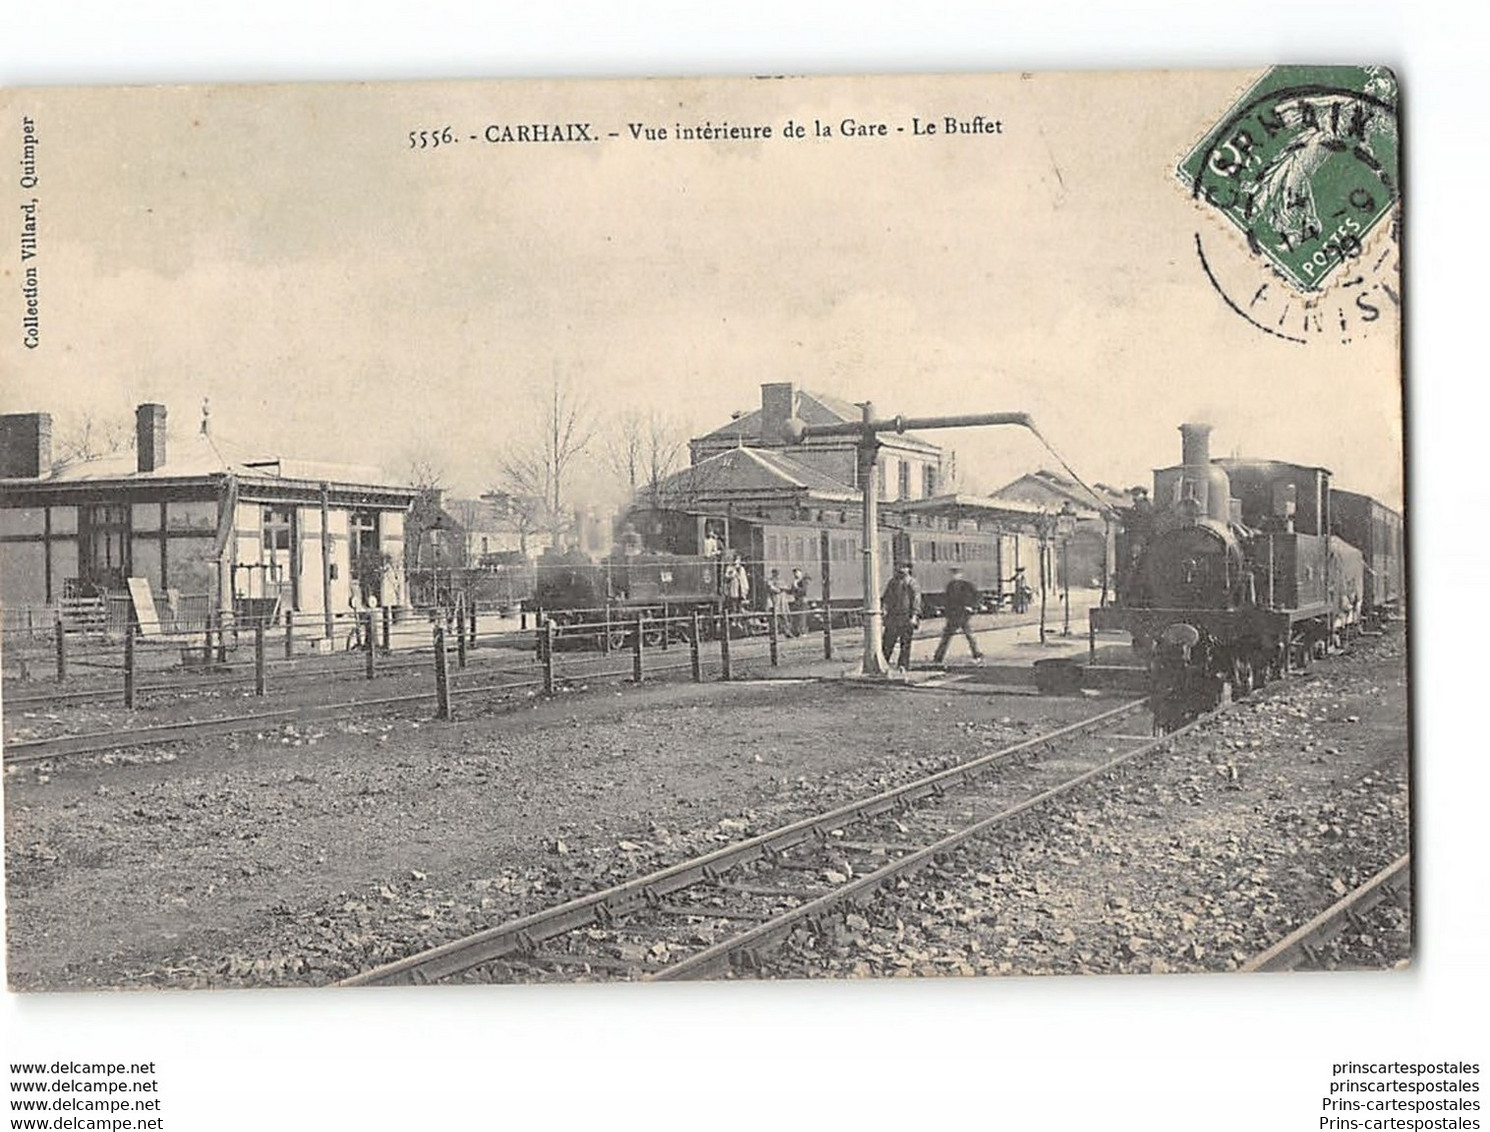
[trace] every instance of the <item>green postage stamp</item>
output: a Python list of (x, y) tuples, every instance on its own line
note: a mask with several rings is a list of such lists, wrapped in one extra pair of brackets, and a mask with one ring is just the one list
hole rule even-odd
[(1219, 213), (1244, 234), (1251, 252), (1264, 257), (1301, 293), (1317, 292), (1343, 267), (1362, 257), (1367, 236), (1393, 212), (1399, 196), (1397, 82), (1385, 67), (1281, 66), (1270, 69), (1190, 151), (1177, 170), (1197, 201)]

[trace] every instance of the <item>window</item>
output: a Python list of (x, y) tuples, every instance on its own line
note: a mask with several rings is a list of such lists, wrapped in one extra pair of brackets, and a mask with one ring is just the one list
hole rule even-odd
[(922, 498), (930, 498), (936, 495), (937, 487), (937, 469), (933, 465), (927, 464), (922, 467)]
[(127, 504), (94, 504), (83, 509), (81, 539), (85, 560), (81, 564), (80, 574), (83, 581), (103, 589), (122, 589), (129, 570), (127, 550), (130, 533), (130, 509)]
[[(379, 535), (379, 513), (375, 511), (353, 511), (350, 516), (350, 527), (353, 573), (361, 600), (367, 604), (371, 598), (381, 599), (382, 580), (384, 565), (382, 560)], [(462, 547), (463, 557), (466, 550)]]
[(351, 518), (351, 526), (354, 554), (360, 558), (365, 555), (377, 555), (379, 548), (379, 516), (377, 512), (353, 512)]
[(912, 467), (908, 461), (901, 460), (899, 464), (898, 491), (898, 498), (903, 500), (911, 498), (911, 489)]
[(293, 514), (291, 510), (267, 506), (263, 508), (262, 527), (263, 544), (266, 551), (277, 550), (289, 551), (292, 543)]
[(294, 574), (295, 511), (293, 507), (279, 506), (263, 506), (261, 519), (262, 557), (267, 582), (278, 584), (292, 582)]

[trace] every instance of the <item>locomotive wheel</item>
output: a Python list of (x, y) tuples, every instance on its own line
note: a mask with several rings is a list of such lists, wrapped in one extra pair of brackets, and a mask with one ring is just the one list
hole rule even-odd
[(627, 647), (629, 635), (625, 629), (617, 628), (607, 629), (607, 643), (610, 651), (622, 651)]

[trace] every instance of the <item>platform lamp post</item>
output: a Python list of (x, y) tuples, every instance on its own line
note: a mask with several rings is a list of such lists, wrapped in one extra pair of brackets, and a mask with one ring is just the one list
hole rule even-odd
[(1070, 637), (1070, 596), (1068, 547), (1070, 539), (1075, 530), (1077, 519), (1076, 513), (1069, 500), (1064, 502), (1056, 517), (1056, 529), (1061, 551), (1060, 566), (1062, 577), (1063, 611), (1063, 622), (1062, 637)]
[(794, 416), (786, 422), (784, 439), (796, 445), (812, 438), (851, 437), (857, 441), (857, 468), (862, 497), (862, 536), (864, 609), (863, 613), (864, 635), (861, 674), (867, 677), (884, 677), (889, 675), (888, 665), (881, 651), (883, 621), (879, 603), (880, 589), (878, 510), (879, 498), (877, 468), (880, 433), (916, 431), (960, 427), (1015, 425), (1035, 430), (1029, 414), (1018, 412), (974, 414), (940, 417), (875, 419), (871, 402), (860, 403), (861, 420), (824, 425), (809, 425)]
[(1042, 646), (1047, 640), (1046, 612), (1047, 594), (1047, 582), (1049, 571), (1049, 547), (1055, 523), (1055, 516), (1043, 511), (1034, 519), (1039, 539), (1040, 604), (1039, 627), (1039, 641)]

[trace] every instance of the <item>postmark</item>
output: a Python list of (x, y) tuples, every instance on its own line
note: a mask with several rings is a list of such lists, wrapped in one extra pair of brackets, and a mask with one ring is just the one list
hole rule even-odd
[(1400, 200), (1397, 83), (1391, 72), (1379, 67), (1288, 67), (1270, 69), (1188, 153), (1176, 170), (1201, 214), (1210, 220), (1195, 232), (1196, 256), (1207, 279), (1234, 313), (1271, 335), (1300, 344), (1325, 338), (1348, 342), (1371, 331), (1400, 300)]

